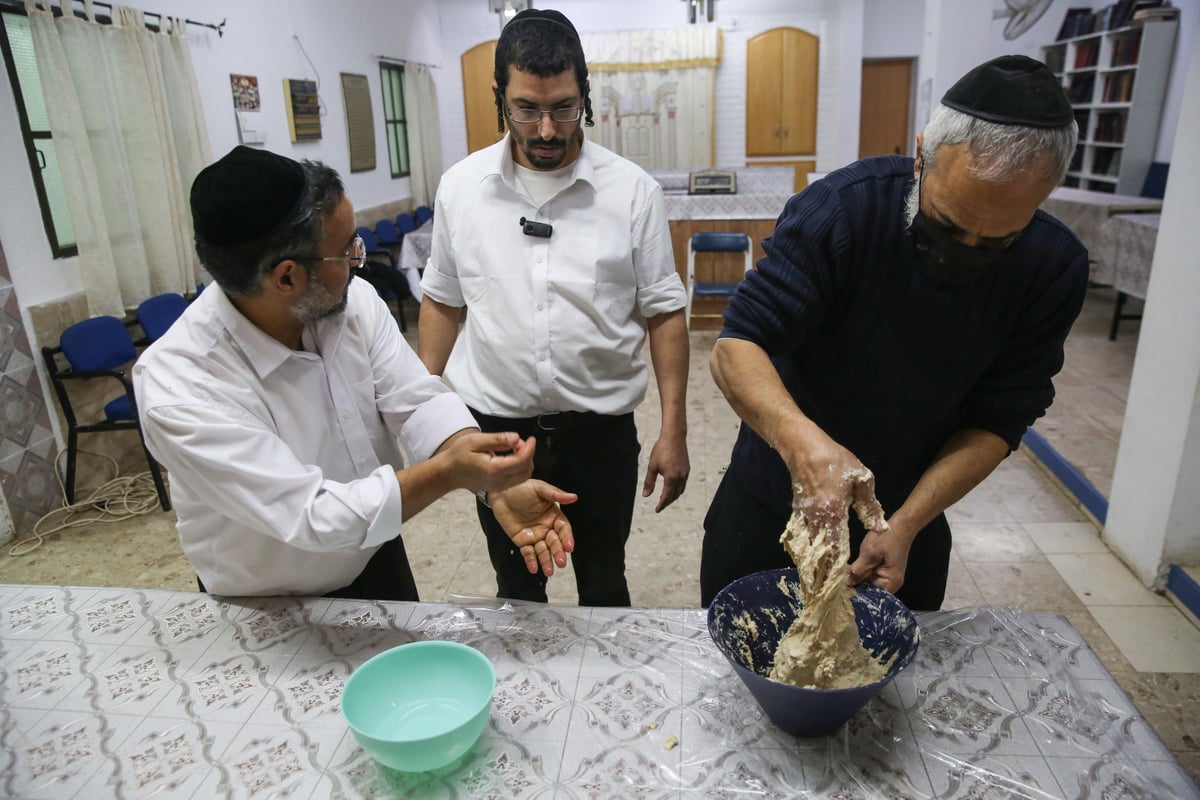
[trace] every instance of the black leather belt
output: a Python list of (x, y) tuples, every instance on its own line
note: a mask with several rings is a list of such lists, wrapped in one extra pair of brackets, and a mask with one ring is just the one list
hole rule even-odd
[(546, 412), (532, 417), (522, 418), (498, 417), (471, 410), (478, 420), (485, 420), (500, 429), (514, 428), (518, 430), (528, 429), (543, 433), (564, 432), (581, 427), (602, 425), (607, 422), (616, 422), (632, 414), (618, 415), (604, 415), (593, 412), (573, 411)]

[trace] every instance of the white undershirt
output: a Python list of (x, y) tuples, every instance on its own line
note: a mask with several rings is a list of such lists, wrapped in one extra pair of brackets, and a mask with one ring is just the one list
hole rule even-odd
[(514, 163), (517, 177), (528, 193), (536, 206), (539, 208), (570, 183), (573, 171), (573, 165), (568, 165), (555, 170), (544, 171), (531, 169)]

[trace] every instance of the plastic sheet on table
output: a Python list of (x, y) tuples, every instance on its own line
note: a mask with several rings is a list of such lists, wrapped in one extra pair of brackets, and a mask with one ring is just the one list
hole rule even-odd
[(635, 797), (791, 798), (1131, 798), (1200, 797), (1192, 783), (1080, 635), (1063, 617), (998, 607), (917, 614), (922, 630), (920, 651), (911, 665), (834, 735), (812, 739), (791, 737), (773, 726), (709, 638), (704, 609), (614, 609), (549, 606), (460, 597), (455, 605), (416, 604), (404, 628), (408, 636), (457, 640), (481, 650), (496, 665), (497, 685), (489, 727), (463, 762), (438, 773), (411, 776), (380, 770), (380, 788), (398, 796), (618, 798)]

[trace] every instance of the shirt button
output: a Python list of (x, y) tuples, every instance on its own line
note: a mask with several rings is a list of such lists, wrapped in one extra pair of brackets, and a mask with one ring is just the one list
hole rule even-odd
[(536, 308), (538, 311), (542, 311), (543, 310), (543, 306), (542, 304), (538, 304)]
[(343, 420), (349, 419), (349, 413), (346, 409), (341, 412), (341, 416)]

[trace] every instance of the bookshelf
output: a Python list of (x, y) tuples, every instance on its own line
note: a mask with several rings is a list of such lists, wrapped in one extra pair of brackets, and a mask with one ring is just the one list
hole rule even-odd
[(1078, 147), (1063, 185), (1126, 195), (1139, 195), (1148, 169), (1154, 157), (1179, 20), (1169, 19), (1080, 34), (1042, 47), (1043, 60), (1060, 79), (1074, 108), (1080, 134)]

